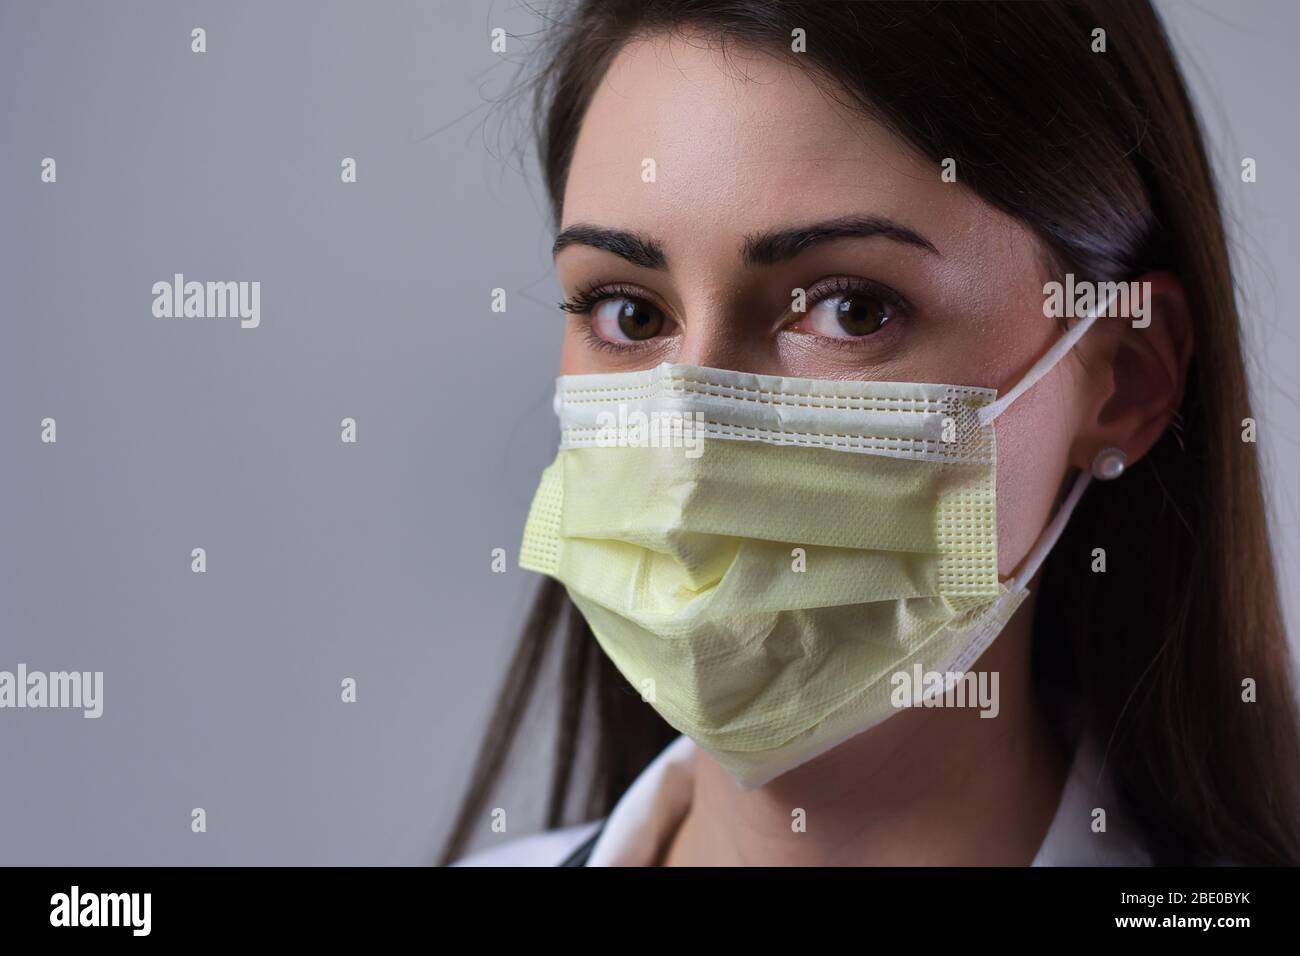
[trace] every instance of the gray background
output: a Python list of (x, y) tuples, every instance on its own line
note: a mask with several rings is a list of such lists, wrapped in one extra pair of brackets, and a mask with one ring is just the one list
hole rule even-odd
[[(0, 669), (104, 671), (105, 716), (94, 721), (68, 710), (0, 710), (0, 863), (59, 864), (427, 864), (447, 829), (536, 577), (512, 566), (529, 498), (557, 437), (548, 404), (561, 331), (544, 201), (526, 141), (526, 104), (499, 106), (527, 44), (514, 38), (507, 59), (489, 51), (492, 26), (526, 37), (542, 27), (529, 9), (508, 3), (21, 3), (0, 1), (0, 448)], [(1300, 411), (1296, 393), (1298, 277), (1295, 96), (1300, 6), (1275, 2), (1161, 3), (1205, 117), (1232, 227), (1289, 621), (1296, 625)], [(189, 279), (262, 281), (261, 328), (241, 329), (236, 319), (154, 319), (151, 286), (178, 271)], [(503, 799), (514, 835), (537, 826), (547, 764), (545, 699)], [(1259, 183), (1242, 185), (1238, 163), (1247, 154), (1259, 162)], [(358, 419), (359, 444), (339, 442), (339, 419)], [(39, 420), (57, 418), (58, 444), (38, 442)], [(342, 157), (358, 159), (359, 183), (339, 183)], [(208, 29), (208, 53), (189, 52), (191, 27)], [(493, 547), (512, 556), (508, 574), (489, 573)], [(358, 679), (358, 703), (339, 702), (342, 677)], [(190, 833), (190, 808), (207, 809), (208, 833)], [(58, 184), (38, 180), (44, 156), (58, 160)], [(190, 572), (191, 548), (207, 548), (208, 573)], [(507, 289), (508, 313), (489, 311), (492, 288)]]

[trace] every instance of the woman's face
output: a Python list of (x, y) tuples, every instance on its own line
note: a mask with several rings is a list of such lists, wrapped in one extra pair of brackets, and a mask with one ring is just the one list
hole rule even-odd
[[(585, 116), (568, 175), (556, 269), (569, 303), (561, 366), (562, 374), (629, 371), (671, 362), (809, 378), (929, 382), (1009, 389), (1061, 334), (1058, 323), (1043, 316), (1043, 254), (1033, 234), (962, 187), (959, 161), (954, 182), (943, 182), (940, 168), (879, 125), (837, 103), (798, 64), (730, 45), (725, 59), (702, 40), (663, 35), (627, 44), (612, 64)], [(1077, 423), (1090, 403), (1087, 377), (1071, 355), (997, 419), (1000, 571), (1008, 575), (1027, 552), (1050, 514), (1068, 466), (1086, 453), (1073, 447)], [(797, 311), (796, 290), (804, 290), (805, 310)]]

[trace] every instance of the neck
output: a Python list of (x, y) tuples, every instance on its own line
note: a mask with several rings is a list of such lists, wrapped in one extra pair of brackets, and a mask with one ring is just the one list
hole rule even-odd
[(910, 708), (751, 792), (741, 792), (722, 767), (703, 751), (697, 752), (691, 806), (663, 853), (664, 865), (1026, 865), (1033, 860), (1056, 811), (1069, 763), (1052, 738), (1035, 697), (1029, 671), (1030, 626), (1034, 600), (1032, 593), (976, 666), (980, 671), (998, 671), (1000, 710), (995, 718), (981, 718), (975, 708)]

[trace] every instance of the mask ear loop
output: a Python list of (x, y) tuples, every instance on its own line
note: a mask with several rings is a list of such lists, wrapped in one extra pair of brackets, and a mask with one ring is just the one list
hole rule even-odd
[(1014, 387), (991, 403), (978, 410), (978, 420), (981, 427), (987, 426), (1011, 404), (1045, 375), (1069, 352), (1100, 316), (1109, 316), (1111, 307), (1118, 290), (1113, 290), (1106, 300), (1096, 305), (1047, 350)]
[[(1013, 388), (990, 404), (977, 411), (980, 427), (990, 425), (1007, 407), (1045, 375), (1069, 352), (1099, 317), (1109, 315), (1117, 290), (1096, 305), (1048, 349)], [(1104, 473), (1094, 464), (1093, 471), (1081, 470), (1065, 500), (1008, 583), (1012, 591), (1025, 587), (1037, 572), (1062, 533), (1072, 513), (1095, 473), (1102, 478)], [(1104, 481), (1117, 476), (1123, 469), (1122, 462), (1118, 473), (1105, 475)], [(1115, 450), (1107, 448), (1102, 455)]]
[(1014, 591), (1027, 586), (1033, 578), (1061, 535), (1074, 509), (1093, 477), (1087, 470), (1081, 470), (1065, 500), (1031, 551), (1025, 558), (1008, 583), (1009, 588)]

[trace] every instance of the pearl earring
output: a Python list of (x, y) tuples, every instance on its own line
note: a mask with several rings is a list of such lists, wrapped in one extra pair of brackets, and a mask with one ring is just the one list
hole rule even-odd
[(1112, 447), (1104, 449), (1097, 454), (1092, 465), (1092, 474), (1096, 479), (1106, 481), (1113, 480), (1123, 475), (1128, 457), (1122, 449)]

